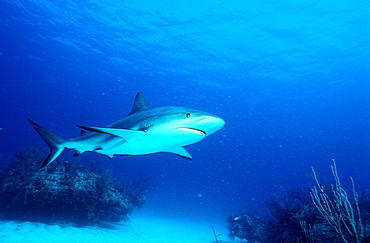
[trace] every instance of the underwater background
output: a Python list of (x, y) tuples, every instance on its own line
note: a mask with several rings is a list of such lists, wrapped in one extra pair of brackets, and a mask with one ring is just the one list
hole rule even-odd
[[(102, 167), (113, 171), (113, 175), (134, 178), (143, 175), (151, 179), (154, 188), (147, 193), (142, 209), (150, 214), (192, 219), (214, 218), (223, 222), (229, 215), (242, 210), (266, 212), (266, 201), (272, 197), (297, 188), (312, 188), (312, 165), (322, 181), (332, 183), (331, 160), (336, 159), (339, 175), (344, 186), (351, 189), (350, 176), (354, 179), (358, 191), (370, 189), (370, 21), (370, 2), (365, 0), (353, 1), (340, 0), (278, 1), (208, 1), (204, 0), (144, 1), (97, 1), (5, 0), (0, 2), (0, 163), (3, 168), (20, 150), (37, 144), (48, 147), (26, 120), (29, 118), (66, 138), (76, 137), (81, 130), (74, 125), (105, 126), (127, 115), (130, 111), (137, 92), (143, 92), (149, 107), (164, 106), (182, 106), (209, 112), (223, 118), (226, 123), (224, 128), (200, 142), (186, 147), (195, 160), (188, 161), (174, 155), (165, 153), (109, 159), (96, 153), (85, 153), (77, 158), (82, 161), (93, 161)], [(74, 151), (63, 152), (64, 157), (72, 156)]]

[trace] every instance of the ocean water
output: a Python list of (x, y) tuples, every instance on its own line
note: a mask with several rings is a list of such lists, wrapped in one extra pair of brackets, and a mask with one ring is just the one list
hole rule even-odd
[[(82, 154), (78, 159), (86, 161), (98, 161), (102, 167), (112, 170), (114, 175), (132, 178), (142, 175), (150, 177), (155, 187), (147, 193), (147, 202), (142, 209), (150, 214), (190, 219), (212, 218), (222, 220), (241, 210), (266, 212), (265, 202), (274, 195), (280, 195), (289, 190), (312, 187), (311, 165), (321, 180), (331, 182), (330, 161), (335, 158), (342, 183), (350, 188), (349, 176), (353, 177), (358, 190), (370, 190), (370, 21), (370, 1), (360, 0), (355, 2), (343, 0), (310, 1), (261, 1), (209, 1), (205, 0), (171, 1), (63, 0), (3, 0), (0, 4), (0, 162), (3, 167), (19, 151), (33, 145), (47, 146), (25, 119), (29, 118), (66, 138), (75, 137), (81, 130), (74, 125), (104, 126), (128, 115), (137, 92), (143, 92), (149, 106), (184, 106), (212, 113), (223, 118), (227, 124), (223, 129), (197, 143), (186, 147), (195, 160), (188, 161), (171, 154), (156, 154), (109, 159), (96, 153)], [(73, 152), (67, 151), (62, 155), (71, 156)]]

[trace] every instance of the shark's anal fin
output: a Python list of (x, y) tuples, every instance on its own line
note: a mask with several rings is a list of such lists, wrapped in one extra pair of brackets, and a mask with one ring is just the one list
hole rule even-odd
[(161, 151), (164, 152), (175, 154), (183, 158), (190, 160), (192, 160), (192, 156), (182, 147), (173, 147), (175, 148), (167, 149), (165, 150), (167, 151)]
[(77, 150), (73, 156), (74, 157), (75, 157), (81, 154), (83, 152), (78, 151)]
[(80, 126), (78, 124), (78, 128), (79, 127), (86, 130), (94, 132), (103, 133), (110, 135), (116, 136), (121, 138), (126, 142), (135, 142), (141, 139), (145, 134), (145, 133), (146, 132), (142, 131), (133, 130), (116, 128), (104, 127), (98, 127)]

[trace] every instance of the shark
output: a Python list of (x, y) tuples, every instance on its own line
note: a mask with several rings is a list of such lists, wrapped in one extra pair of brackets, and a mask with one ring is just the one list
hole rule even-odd
[(136, 96), (131, 112), (125, 117), (105, 127), (88, 126), (76, 125), (83, 129), (78, 136), (70, 139), (66, 139), (29, 119), (28, 120), (31, 125), (47, 144), (50, 149), (50, 153), (40, 167), (43, 168), (51, 163), (66, 149), (72, 149), (76, 150), (74, 157), (88, 151), (96, 152), (111, 158), (115, 156), (125, 156), (140, 155), (164, 152), (175, 154), (186, 159), (192, 160), (192, 156), (185, 150), (183, 146), (193, 144), (202, 140), (206, 137), (221, 129), (225, 125), (225, 121), (221, 118), (206, 112), (184, 107), (169, 106), (149, 108), (142, 93), (138, 92)]

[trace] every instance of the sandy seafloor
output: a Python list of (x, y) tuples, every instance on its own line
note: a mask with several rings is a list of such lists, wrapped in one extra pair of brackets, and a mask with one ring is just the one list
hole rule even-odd
[(205, 220), (189, 221), (149, 216), (137, 211), (130, 216), (130, 220), (116, 224), (108, 224), (103, 227), (90, 226), (86, 227), (77, 227), (46, 224), (37, 222), (17, 221), (10, 221), (0, 220), (0, 243), (36, 242), (73, 243), (81, 242), (86, 243), (92, 243), (96, 242), (109, 243), (117, 242), (122, 243), (179, 243), (205, 243), (216, 242), (210, 224), (215, 228), (217, 234), (223, 234), (218, 238), (224, 243), (228, 242), (225, 223), (219, 222), (216, 224)]

